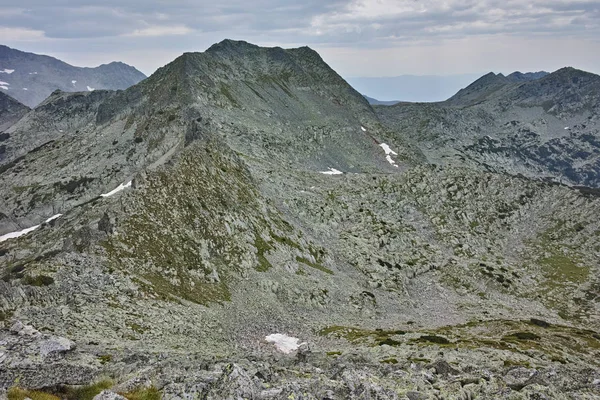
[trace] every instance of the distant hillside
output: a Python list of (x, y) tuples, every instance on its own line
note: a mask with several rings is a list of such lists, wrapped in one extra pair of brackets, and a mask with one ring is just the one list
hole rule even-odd
[(30, 107), (35, 107), (48, 97), (54, 90), (59, 89), (67, 92), (90, 91), (97, 89), (125, 89), (146, 78), (144, 74), (133, 67), (120, 62), (114, 62), (94, 68), (75, 67), (53, 57), (24, 52), (0, 45), (0, 90)]
[(370, 96), (363, 95), (364, 98), (372, 105), (393, 105), (398, 103), (400, 101), (381, 101), (374, 98), (368, 97)]

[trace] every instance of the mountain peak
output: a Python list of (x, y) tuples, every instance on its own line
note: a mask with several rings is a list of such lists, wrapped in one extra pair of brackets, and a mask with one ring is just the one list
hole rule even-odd
[(483, 76), (465, 88), (460, 90), (457, 94), (450, 98), (448, 101), (458, 104), (467, 105), (486, 100), (485, 99), (490, 95), (511, 82), (511, 81), (501, 73), (497, 74), (490, 72)]
[(258, 46), (242, 40), (225, 39), (220, 42), (216, 43), (209, 47), (206, 51), (208, 53), (216, 53), (224, 51), (233, 51), (231, 50), (240, 51), (255, 50), (261, 48)]
[(512, 73), (506, 77), (513, 81), (518, 82), (530, 81), (542, 78), (549, 74), (546, 71), (530, 72), (523, 73), (519, 71), (516, 71)]

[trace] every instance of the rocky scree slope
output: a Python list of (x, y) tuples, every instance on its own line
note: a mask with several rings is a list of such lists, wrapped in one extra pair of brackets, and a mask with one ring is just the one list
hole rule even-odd
[(0, 45), (0, 91), (16, 99), (29, 107), (35, 107), (47, 98), (53, 91), (58, 90), (69, 92), (82, 92), (103, 89), (125, 89), (145, 79), (145, 75), (133, 67), (120, 62), (113, 62), (93, 68), (76, 67), (52, 57), (24, 52)]
[[(134, 390), (158, 390), (166, 398), (365, 398), (460, 398), (592, 397), (598, 393), (596, 368), (600, 343), (598, 313), (598, 200), (570, 188), (463, 168), (428, 166), (419, 150), (382, 124), (368, 103), (309, 49), (260, 48), (244, 42), (224, 41), (201, 53), (186, 53), (146, 80), (122, 92), (56, 93), (10, 128), (6, 156), (1, 161), (3, 233), (42, 224), (27, 235), (1, 242), (0, 321), (0, 387), (65, 395), (78, 388), (97, 393), (104, 387), (131, 397)], [(291, 354), (280, 353), (264, 337), (282, 332), (308, 343)], [(104, 198), (117, 186), (125, 189)], [(90, 387), (105, 376), (110, 381)]]
[(461, 91), (447, 102), (427, 104), (400, 104), (389, 108), (377, 106), (377, 113), (386, 125), (419, 146), (429, 161), (440, 165), (457, 164), (540, 179), (547, 179), (567, 184), (597, 188), (599, 184), (598, 137), (598, 120), (600, 80), (599, 76), (570, 68), (564, 68), (541, 78), (525, 82), (514, 82), (501, 75), (488, 74)]

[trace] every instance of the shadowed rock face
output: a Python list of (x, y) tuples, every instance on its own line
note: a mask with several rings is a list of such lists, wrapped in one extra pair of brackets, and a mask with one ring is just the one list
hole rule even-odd
[[(360, 94), (353, 90), (312, 49), (261, 48), (247, 43), (226, 40), (201, 53), (187, 53), (128, 90), (69, 94), (59, 91), (8, 129), (5, 158), (0, 161), (0, 235), (26, 228), (63, 214), (20, 238), (0, 242), (0, 346), (0, 387), (11, 387), (18, 376), (24, 389), (62, 394), (102, 376), (113, 379), (88, 389), (97, 393), (106, 388), (133, 398), (132, 391), (160, 391), (165, 398), (285, 398), (310, 393), (317, 398), (399, 398), (476, 396), (492, 398), (496, 395), (593, 396), (600, 343), (598, 301), (598, 199), (590, 192), (455, 164), (439, 167), (428, 163), (423, 145), (394, 127), (388, 128)], [(264, 338), (274, 334), (294, 340), (297, 350), (285, 355)]]
[(114, 62), (94, 68), (84, 68), (72, 66), (52, 57), (24, 52), (0, 45), (0, 81), (6, 83), (2, 91), (22, 103), (30, 107), (35, 107), (47, 98), (53, 91), (58, 90), (69, 92), (84, 92), (102, 89), (125, 89), (143, 80), (147, 77), (135, 68), (120, 62)]
[[(28, 107), (20, 103), (9, 96), (5, 94), (0, 92), (0, 132), (3, 132), (25, 115), (29, 111)], [(2, 140), (6, 140), (6, 135), (4, 135)]]
[(600, 136), (598, 113), (600, 109), (600, 76), (569, 68), (565, 68), (535, 80), (514, 82), (502, 76), (491, 74), (483, 77), (445, 103), (429, 104), (400, 104), (390, 108), (378, 108), (377, 112), (384, 123), (404, 138), (408, 138), (418, 145), (430, 161), (439, 164), (460, 164), (490, 171), (507, 173), (541, 179), (547, 179), (568, 184), (597, 188), (600, 184), (600, 166), (598, 142)]

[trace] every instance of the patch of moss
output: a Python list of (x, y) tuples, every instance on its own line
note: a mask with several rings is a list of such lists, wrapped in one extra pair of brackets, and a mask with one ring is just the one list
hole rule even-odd
[(419, 363), (423, 363), (430, 364), (431, 362), (431, 360), (426, 358), (418, 357), (415, 358), (411, 357), (412, 358), (408, 358), (408, 361)]
[(551, 324), (543, 320), (538, 319), (534, 318), (531, 318), (530, 321), (531, 324), (534, 325), (544, 328), (548, 328), (552, 325)]
[(44, 286), (48, 286), (54, 283), (54, 279), (51, 277), (43, 275), (39, 275), (33, 276), (26, 275), (21, 280), (23, 284), (27, 285), (40, 287)]
[(580, 267), (570, 258), (561, 254), (554, 254), (549, 257), (541, 259), (540, 263), (548, 273), (548, 277), (551, 281), (550, 284), (562, 285), (566, 281), (577, 283), (584, 283), (588, 278), (589, 272), (589, 268), (585, 267)]
[(296, 256), (296, 261), (304, 264), (318, 270), (331, 275), (334, 275), (333, 271), (332, 271), (325, 267), (319, 264), (311, 262), (311, 261), (306, 258), (298, 256)]
[(438, 344), (443, 345), (447, 345), (452, 343), (446, 338), (441, 336), (435, 335), (423, 335), (416, 340), (419, 342), (426, 342)]
[(271, 232), (271, 237), (276, 241), (281, 244), (300, 250), (302, 250), (301, 246), (297, 243), (287, 237), (282, 237), (275, 234)]
[(3, 321), (5, 321), (11, 318), (13, 313), (10, 311), (4, 311), (0, 310), (0, 322)]
[(36, 400), (61, 400), (60, 397), (54, 396), (54, 395), (39, 391), (32, 391), (23, 389), (16, 387), (11, 387), (7, 392), (7, 400), (23, 400), (27, 399)]
[(228, 86), (224, 83), (221, 83), (219, 89), (220, 93), (230, 101), (232, 105), (237, 107), (238, 103), (231, 93)]
[(37, 184), (33, 184), (35, 185), (23, 186), (14, 186), (12, 187), (13, 191), (17, 194), (21, 194), (31, 189), (36, 189), (41, 185)]
[(267, 243), (260, 235), (256, 234), (255, 236), (255, 240), (254, 244), (257, 249), (257, 256), (259, 264), (255, 269), (260, 272), (265, 272), (272, 268), (272, 265), (265, 256), (265, 253), (273, 249), (272, 246)]
[(326, 352), (327, 356), (341, 356), (343, 353), (340, 351), (333, 351), (329, 352)]
[(112, 360), (112, 355), (99, 355), (98, 358), (101, 364), (105, 364), (111, 362)]
[(339, 326), (331, 326), (321, 330), (318, 334), (322, 336), (334, 336), (339, 338), (343, 338), (353, 343), (367, 343), (373, 346), (387, 344), (391, 346), (396, 346), (402, 343), (390, 338), (396, 335), (403, 335), (407, 332), (399, 330), (369, 330)]
[(146, 331), (146, 329), (140, 325), (136, 323), (129, 323), (127, 326), (132, 330), (137, 333), (142, 334)]
[(94, 397), (104, 390), (110, 389), (113, 385), (113, 382), (110, 380), (104, 380), (90, 385), (84, 386), (70, 386), (61, 388), (59, 395), (64, 399), (69, 400), (93, 400)]
[(398, 364), (398, 360), (395, 358), (389, 358), (387, 359), (381, 360), (381, 363), (386, 364), (391, 364), (393, 365)]
[(392, 346), (398, 346), (402, 344), (403, 343), (390, 338), (386, 338), (386, 339), (379, 342), (378, 345), (381, 346), (385, 345)]
[(538, 335), (530, 332), (516, 332), (511, 334), (504, 337), (503, 340), (512, 340), (514, 339), (524, 341), (531, 341), (529, 340), (535, 341), (539, 340), (542, 338)]

